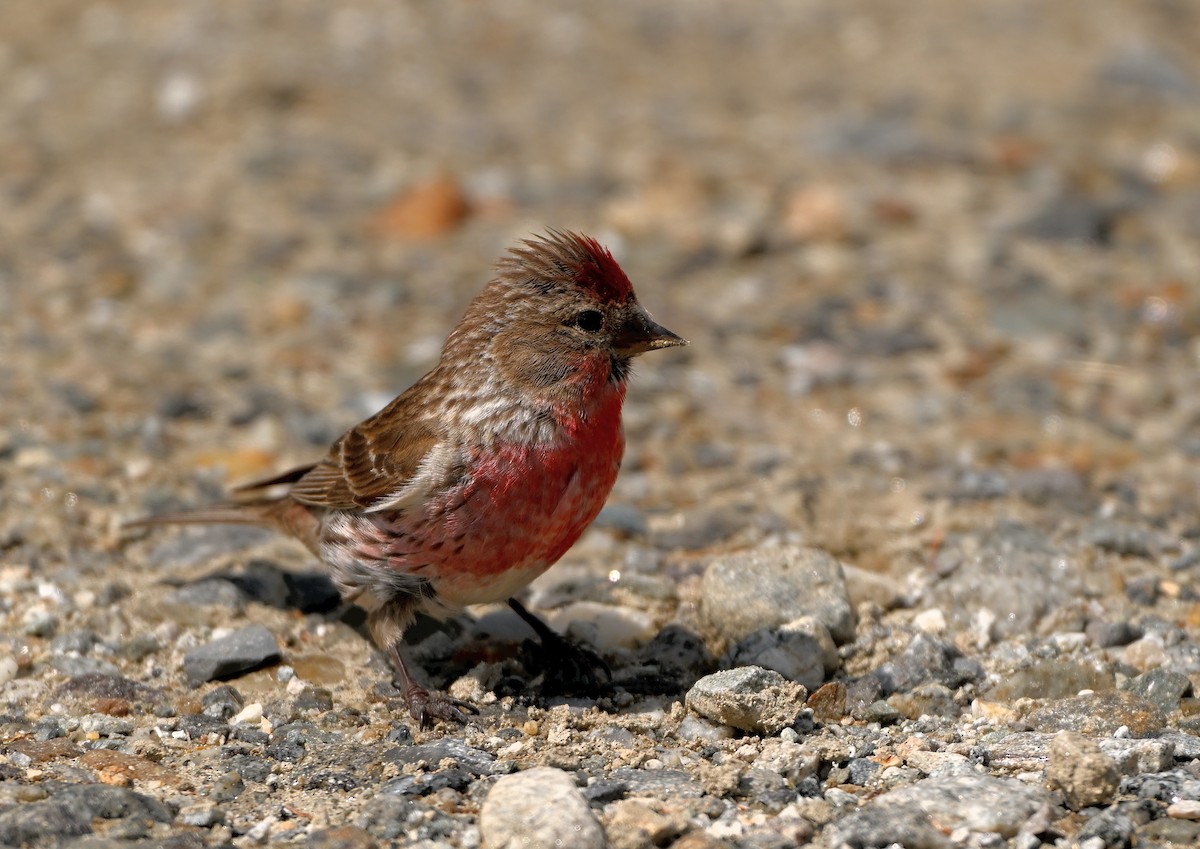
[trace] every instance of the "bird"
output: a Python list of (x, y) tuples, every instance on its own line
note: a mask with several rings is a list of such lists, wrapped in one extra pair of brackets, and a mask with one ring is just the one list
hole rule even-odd
[(321, 561), (343, 600), (362, 606), (373, 642), (389, 658), (410, 714), (421, 728), (442, 719), (466, 725), (474, 704), (426, 689), (414, 678), (401, 651), (402, 635), (419, 612), (443, 620), (470, 605), (505, 601), (545, 642), (564, 640), (523, 606), (515, 595), (562, 557), (598, 515), (617, 478), (625, 446), (621, 412), (635, 356), (689, 343), (656, 322), (639, 302), (629, 279), (609, 250), (592, 237), (566, 230), (551, 229), (513, 245), (445, 340), (437, 365), (380, 411), (343, 433), (320, 460), (236, 488), (234, 499), (222, 505), (134, 520), (132, 526), (186, 523), (261, 525), (297, 539)]

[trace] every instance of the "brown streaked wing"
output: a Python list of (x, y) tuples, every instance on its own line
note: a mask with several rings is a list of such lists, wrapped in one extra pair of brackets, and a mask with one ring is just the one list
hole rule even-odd
[(364, 509), (402, 488), (417, 471), (421, 461), (437, 441), (437, 436), (430, 427), (417, 423), (405, 433), (397, 433), (392, 421), (392, 427), (381, 428), (374, 419), (351, 429), (334, 444), (328, 457), (297, 481), (289, 492), (291, 497), (301, 503), (333, 509)]

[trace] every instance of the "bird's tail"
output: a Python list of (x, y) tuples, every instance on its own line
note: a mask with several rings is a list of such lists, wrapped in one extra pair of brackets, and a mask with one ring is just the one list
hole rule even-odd
[(320, 556), (320, 535), (321, 521), (312, 509), (288, 497), (254, 500), (241, 503), (230, 503), (194, 510), (188, 510), (141, 518), (122, 523), (123, 529), (133, 529), (175, 524), (223, 524), (256, 526), (278, 530), (295, 537), (311, 551)]
[(193, 510), (188, 510), (139, 518), (122, 522), (122, 528), (131, 529), (173, 524), (208, 524), (269, 525), (272, 521), (261, 512), (243, 505), (229, 504)]

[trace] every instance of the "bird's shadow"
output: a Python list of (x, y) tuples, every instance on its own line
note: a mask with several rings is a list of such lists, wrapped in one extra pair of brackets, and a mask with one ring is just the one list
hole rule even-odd
[[(403, 635), (408, 654), (424, 669), (436, 686), (444, 687), (482, 662), (501, 663), (502, 673), (492, 690), (499, 696), (512, 696), (520, 702), (541, 707), (563, 696), (595, 699), (602, 706), (622, 691), (634, 697), (681, 697), (698, 678), (714, 670), (718, 664), (701, 637), (679, 623), (668, 623), (648, 642), (635, 649), (601, 654), (594, 647), (575, 641), (567, 647), (577, 649), (573, 664), (561, 662), (559, 646), (550, 654), (508, 610), (502, 612), (508, 626), (493, 631), (496, 615), (486, 617), (486, 623), (467, 613), (442, 621), (420, 614)], [(265, 558), (253, 558), (240, 565), (223, 567), (190, 579), (164, 579), (182, 593), (203, 592), (219, 582), (231, 585), (240, 600), (323, 617), (346, 624), (371, 645), (365, 614), (359, 606), (343, 603), (335, 586), (327, 576), (314, 572), (288, 570)], [(590, 654), (605, 668), (602, 677), (579, 674)], [(372, 665), (387, 673), (391, 664), (377, 651)]]

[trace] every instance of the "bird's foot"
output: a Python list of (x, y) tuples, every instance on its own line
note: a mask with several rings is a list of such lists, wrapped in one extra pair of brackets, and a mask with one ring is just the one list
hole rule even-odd
[(470, 721), (467, 713), (478, 715), (480, 709), (470, 702), (438, 693), (432, 693), (420, 686), (411, 683), (404, 689), (404, 696), (409, 708), (409, 712), (420, 728), (430, 727), (438, 720), (445, 720), (466, 726)]

